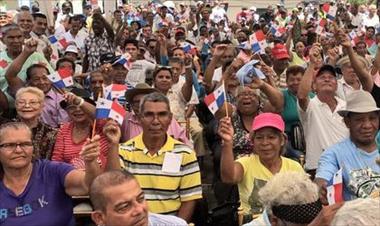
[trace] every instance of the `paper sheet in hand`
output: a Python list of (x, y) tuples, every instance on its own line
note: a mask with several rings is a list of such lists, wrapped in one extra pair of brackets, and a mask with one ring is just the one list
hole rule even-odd
[(212, 81), (216, 81), (219, 82), (221, 80), (222, 76), (222, 67), (218, 67), (220, 68), (216, 68), (214, 71), (214, 72), (213, 76)]
[(262, 71), (257, 68), (253, 67), (260, 61), (256, 60), (253, 60), (243, 66), (236, 74), (237, 77), (241, 84), (248, 84), (252, 82), (252, 77), (257, 77), (260, 79), (265, 79), (266, 77)]

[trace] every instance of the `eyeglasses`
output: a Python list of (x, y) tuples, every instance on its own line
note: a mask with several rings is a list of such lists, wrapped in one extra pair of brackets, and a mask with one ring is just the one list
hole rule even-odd
[(32, 100), (28, 102), (29, 101), (23, 100), (17, 100), (16, 102), (16, 106), (19, 107), (23, 107), (27, 105), (28, 105), (33, 108), (36, 108), (40, 106), (41, 102), (37, 100)]
[(15, 151), (18, 146), (23, 150), (25, 151), (33, 147), (33, 143), (31, 142), (22, 142), (18, 143), (8, 143), (0, 144), (0, 149), (2, 149), (2, 150), (10, 152)]
[(171, 113), (166, 111), (164, 112), (159, 112), (156, 114), (153, 112), (146, 112), (142, 113), (142, 117), (148, 121), (153, 121), (156, 117), (159, 121), (163, 121), (169, 118), (170, 114)]

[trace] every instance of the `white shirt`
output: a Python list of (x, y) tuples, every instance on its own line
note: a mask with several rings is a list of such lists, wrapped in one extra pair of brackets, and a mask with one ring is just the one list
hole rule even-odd
[(126, 80), (130, 85), (135, 86), (139, 83), (145, 83), (146, 76), (148, 72), (153, 71), (155, 68), (155, 64), (152, 63), (146, 60), (136, 60), (136, 61), (132, 63), (131, 67), (127, 75)]
[(346, 108), (346, 101), (336, 98), (337, 104), (333, 113), (327, 104), (320, 101), (317, 95), (314, 98), (310, 99), (306, 111), (302, 110), (297, 102), (297, 108), (304, 131), (306, 146), (306, 161), (305, 168), (308, 170), (316, 169), (318, 166), (318, 162), (323, 150), (349, 136), (349, 131), (343, 121), (343, 119), (337, 112)]
[(375, 14), (372, 18), (368, 17), (370, 16), (368, 15), (364, 17), (364, 21), (363, 22), (364, 26), (372, 26), (376, 28), (380, 23), (379, 18), (379, 16)]
[(168, 13), (167, 13), (165, 17), (165, 19), (163, 19), (158, 13), (154, 18), (152, 31), (154, 32), (158, 30), (159, 28), (159, 24), (165, 20), (168, 24), (169, 23), (173, 24), (175, 20), (174, 19), (173, 15), (172, 15)]
[(361, 14), (359, 12), (356, 16), (352, 15), (351, 16), (351, 24), (354, 26), (361, 27), (363, 24), (363, 17), (365, 17)]
[[(337, 89), (336, 94), (340, 99), (345, 100), (346, 100), (346, 96), (350, 94), (351, 92), (355, 90), (353, 87), (346, 83), (346, 82), (343, 77), (341, 79), (337, 80)], [(360, 90), (362, 89), (362, 85), (360, 83)]]
[(83, 55), (85, 53), (85, 49), (84, 40), (88, 37), (88, 33), (81, 29), (77, 34), (75, 37), (70, 33), (70, 31), (65, 32), (64, 35), (63, 35), (67, 42), (74, 42), (81, 51)]
[(210, 19), (216, 23), (218, 23), (225, 18), (226, 12), (227, 11), (223, 10), (225, 9), (219, 6), (217, 6), (213, 8), (212, 11), (211, 16), (210, 14)]
[(194, 86), (192, 86), (192, 94), (190, 99), (187, 103), (183, 96), (182, 89), (183, 85), (185, 84), (186, 80), (185, 76), (181, 76), (180, 75), (179, 80), (176, 84), (173, 84), (167, 95), (168, 98), (170, 102), (171, 111), (173, 112), (173, 117), (178, 121), (184, 121), (185, 119), (185, 110), (188, 104), (195, 104), (193, 105), (199, 104), (199, 100), (196, 92)]
[(157, 214), (153, 213), (149, 213), (148, 218), (148, 226), (161, 226), (165, 225), (182, 226), (188, 226), (187, 222), (180, 218), (175, 216), (169, 215)]

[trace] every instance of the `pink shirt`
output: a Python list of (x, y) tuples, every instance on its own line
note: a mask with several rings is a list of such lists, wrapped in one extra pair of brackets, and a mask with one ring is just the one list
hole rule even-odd
[[(130, 113), (128, 112), (123, 122), (123, 124), (121, 128), (122, 133), (122, 137), (121, 142), (123, 143), (135, 137), (143, 132), (142, 126), (140, 124), (137, 117), (134, 113)], [(173, 118), (167, 132), (171, 136), (175, 139), (180, 141), (192, 148), (194, 146), (193, 145), (186, 136), (186, 131), (179, 125), (177, 121)]]

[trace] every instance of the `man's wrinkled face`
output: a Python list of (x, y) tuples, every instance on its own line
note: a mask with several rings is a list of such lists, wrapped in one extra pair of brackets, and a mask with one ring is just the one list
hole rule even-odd
[(376, 135), (379, 129), (379, 113), (377, 112), (370, 112), (368, 113), (349, 113), (348, 117), (345, 117), (345, 122), (350, 131), (350, 137), (356, 142), (362, 145), (369, 145), (374, 143)]
[[(107, 201), (105, 211), (97, 210), (98, 214), (100, 213), (101, 217), (97, 221), (97, 225), (122, 226), (148, 226), (148, 208), (147, 203), (145, 199), (144, 193), (135, 179), (134, 179), (112, 187), (104, 188), (104, 195)], [(93, 216), (96, 214), (95, 212)]]
[(17, 17), (17, 24), (19, 25), (20, 29), (23, 33), (28, 33), (28, 34), (32, 31), (33, 27), (33, 19), (32, 15), (28, 12), (21, 12)]

